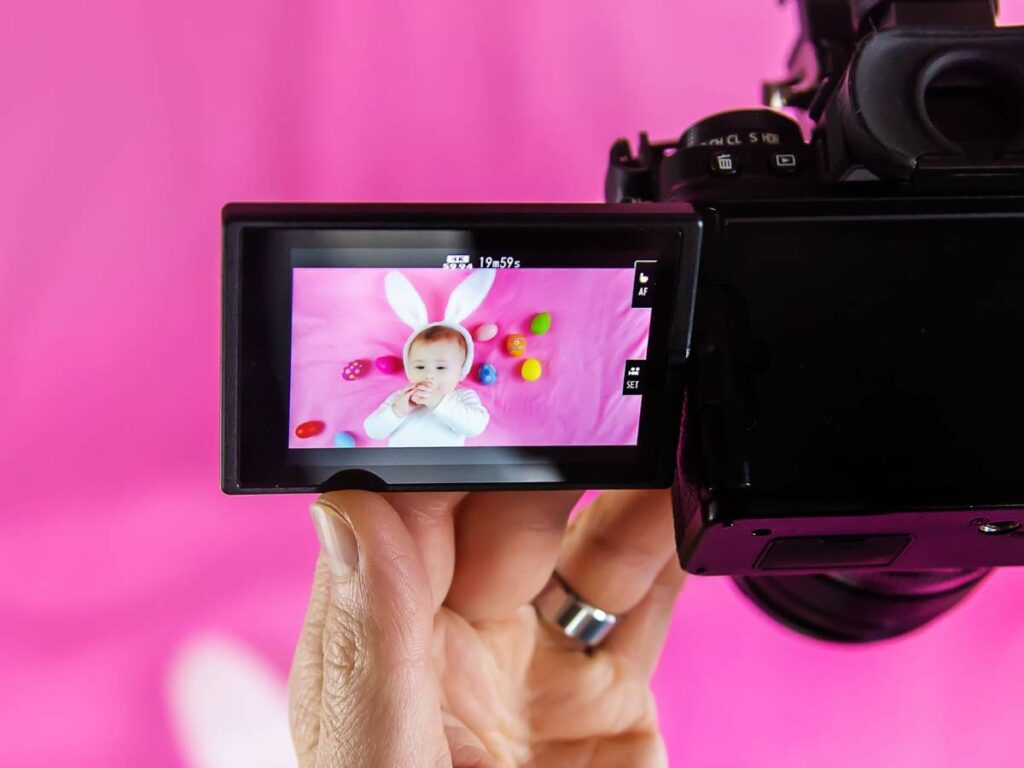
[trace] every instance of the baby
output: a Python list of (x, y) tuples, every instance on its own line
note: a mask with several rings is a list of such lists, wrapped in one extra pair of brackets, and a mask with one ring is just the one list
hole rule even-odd
[(410, 383), (390, 395), (364, 422), (365, 434), (374, 439), (388, 439), (388, 447), (464, 446), (466, 438), (480, 435), (488, 424), (489, 415), (474, 390), (458, 386), (467, 356), (466, 340), (460, 333), (448, 327), (432, 326), (417, 334), (409, 348), (407, 372)]

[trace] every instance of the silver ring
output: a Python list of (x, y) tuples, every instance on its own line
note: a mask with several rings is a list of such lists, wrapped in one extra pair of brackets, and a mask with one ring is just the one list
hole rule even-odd
[(540, 617), (561, 631), (564, 635), (580, 642), (587, 648), (593, 648), (601, 643), (618, 621), (618, 616), (590, 604), (580, 598), (556, 571), (545, 587), (533, 602)]

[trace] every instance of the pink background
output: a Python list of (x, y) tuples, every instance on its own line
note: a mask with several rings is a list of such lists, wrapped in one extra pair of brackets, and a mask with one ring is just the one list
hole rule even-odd
[[(480, 323), (497, 323), (500, 332), (494, 340), (474, 343), (474, 364), (469, 376), (458, 386), (475, 390), (491, 417), (482, 435), (467, 439), (466, 446), (636, 445), (641, 397), (621, 395), (627, 359), (645, 359), (651, 309), (630, 307), (634, 278), (633, 269), (501, 269), (483, 303), (462, 323), (472, 334)], [(335, 432), (346, 431), (356, 437), (356, 447), (387, 446), (387, 441), (367, 438), (362, 423), (391, 394), (409, 381), (403, 370), (390, 376), (379, 371), (372, 361), (386, 354), (401, 359), (404, 344), (413, 330), (400, 319), (385, 299), (384, 280), (390, 269), (342, 269), (302, 268), (293, 270), (294, 313), (289, 447), (333, 447)], [(449, 295), (469, 274), (462, 270), (396, 269), (408, 278), (424, 301), (430, 322), (442, 320)], [(327, 429), (319, 435), (304, 439), (295, 436), (295, 427), (309, 420), (324, 420)], [(552, 315), (551, 331), (542, 335), (531, 334), (530, 324), (534, 314), (546, 311)], [(341, 371), (349, 360), (369, 360), (363, 375), (352, 382), (342, 378)], [(524, 359), (536, 358), (542, 366), (541, 379), (529, 383), (520, 374)], [(523, 357), (508, 355), (505, 342), (510, 333), (522, 334), (527, 341)], [(490, 362), (497, 370), (498, 380), (490, 386), (481, 384), (477, 376), (479, 365)]]
[[(0, 333), (3, 502), (0, 527), (0, 766), (252, 766), (272, 763), (212, 758), (204, 723), (244, 729), (257, 715), (254, 695), (228, 713), (203, 671), (262, 669), (261, 690), (277, 702), (305, 607), (317, 544), (305, 510), (312, 496), (225, 497), (218, 489), (220, 208), (228, 200), (446, 201), (599, 201), (608, 149), (616, 136), (673, 137), (706, 112), (756, 104), (761, 77), (779, 75), (794, 31), (791, 7), (764, 0), (634, 2), (523, 0), (514, 3), (190, 1), (165, 3), (17, 0), (5, 3), (0, 37)], [(1024, 572), (1000, 571), (964, 605), (918, 636), (865, 648), (835, 647), (804, 639), (762, 618), (725, 579), (692, 578), (681, 601), (655, 685), (674, 766), (726, 767), (1020, 766), (1020, 717), (1024, 707)], [(211, 664), (226, 648), (246, 649), (245, 664)], [(1021, 0), (1004, 0), (1004, 22), (1024, 23)], [(213, 709), (209, 716), (194, 716), (198, 690)], [(239, 745), (271, 738), (270, 728), (254, 730)]]

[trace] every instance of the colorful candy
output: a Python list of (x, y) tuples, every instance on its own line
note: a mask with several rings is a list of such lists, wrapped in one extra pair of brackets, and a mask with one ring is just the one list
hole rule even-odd
[(510, 334), (506, 340), (506, 348), (509, 354), (515, 357), (519, 357), (523, 355), (526, 349), (526, 338), (521, 334)]
[(355, 438), (350, 432), (337, 432), (334, 437), (334, 446), (337, 448), (350, 448), (355, 446)]
[(301, 439), (307, 439), (318, 435), (324, 431), (325, 427), (325, 422), (318, 420), (313, 420), (300, 423), (295, 430), (296, 436)]
[(498, 326), (493, 323), (485, 323), (477, 327), (474, 333), (474, 339), (481, 342), (488, 341), (496, 337), (498, 333)]
[(537, 335), (541, 335), (546, 334), (550, 330), (552, 321), (550, 313), (546, 312), (542, 312), (535, 315), (530, 324), (531, 332)]
[(527, 381), (537, 381), (541, 376), (542, 372), (541, 363), (535, 358), (530, 358), (523, 362), (521, 369), (521, 376)]
[(342, 371), (342, 377), (348, 381), (352, 381), (360, 377), (365, 373), (367, 366), (367, 362), (364, 360), (354, 360), (346, 364)]
[(376, 358), (375, 363), (376, 368), (382, 372), (388, 374), (394, 374), (403, 370), (403, 364), (401, 358), (389, 355), (387, 356), (381, 356)]
[(495, 383), (497, 379), (497, 371), (494, 365), (486, 363), (481, 365), (478, 372), (478, 378), (481, 383), (489, 386)]

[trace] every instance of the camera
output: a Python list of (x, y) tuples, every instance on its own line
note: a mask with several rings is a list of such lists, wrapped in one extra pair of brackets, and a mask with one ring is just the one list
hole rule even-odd
[(837, 641), (889, 638), (920, 626), (958, 602), (995, 566), (1024, 565), (1024, 342), (1024, 28), (995, 27), (996, 3), (985, 0), (799, 0), (801, 28), (785, 80), (764, 85), (765, 108), (724, 112), (698, 121), (673, 142), (613, 143), (601, 205), (466, 205), (228, 204), (224, 209), (222, 488), (228, 493), (596, 488), (671, 488), (680, 562), (692, 573), (730, 575), (764, 611), (799, 631)]

